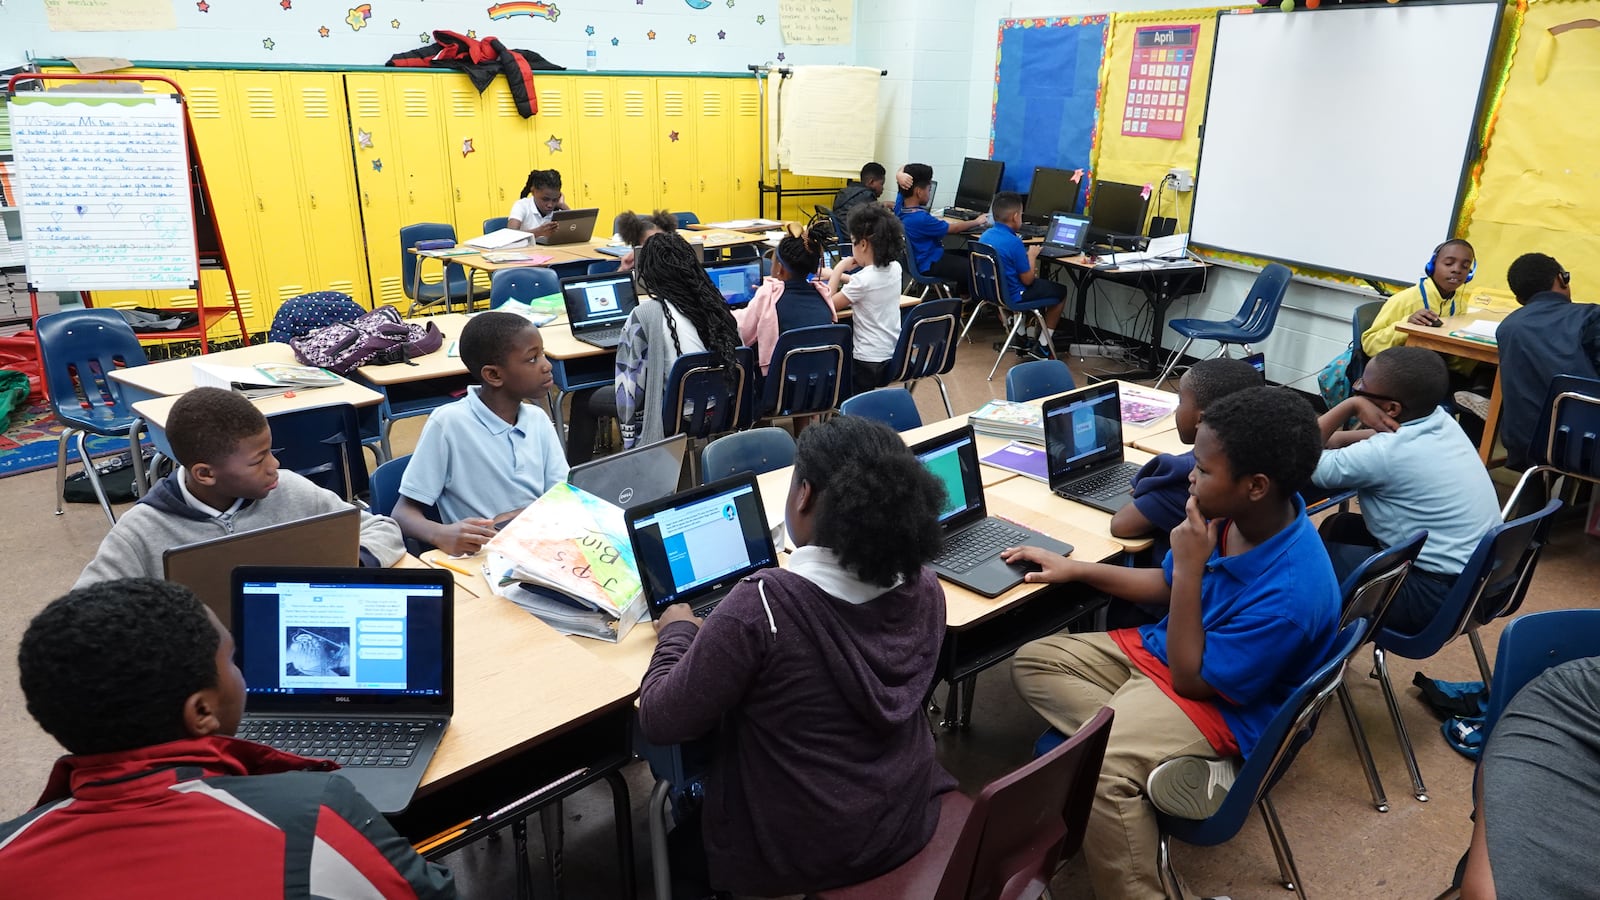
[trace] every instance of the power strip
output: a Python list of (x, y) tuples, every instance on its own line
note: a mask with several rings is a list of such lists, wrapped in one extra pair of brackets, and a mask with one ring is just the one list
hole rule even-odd
[(1120, 348), (1104, 346), (1099, 344), (1088, 344), (1074, 343), (1068, 349), (1069, 355), (1075, 357), (1104, 357), (1117, 355), (1121, 352)]

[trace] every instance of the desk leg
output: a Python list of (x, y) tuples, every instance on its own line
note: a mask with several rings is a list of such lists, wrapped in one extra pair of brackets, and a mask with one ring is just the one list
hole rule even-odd
[(1484, 429), (1479, 448), (1480, 458), (1486, 467), (1490, 465), (1497, 437), (1502, 401), (1501, 373), (1497, 365)]
[(631, 802), (626, 782), (620, 772), (613, 771), (606, 774), (605, 778), (612, 791), (614, 810), (614, 823), (618, 845), (618, 860), (620, 868), (620, 887), (622, 900), (632, 900), (636, 895), (636, 881), (631, 822)]
[(559, 899), (562, 895), (562, 873), (564, 858), (564, 804), (560, 800), (540, 808), (539, 813), (540, 821), (550, 872), (550, 885), (553, 897)]
[(515, 870), (517, 900), (533, 900), (531, 883), (532, 879), (531, 870), (528, 858), (528, 844), (527, 821), (525, 816), (516, 820), (512, 825), (513, 841), (513, 851), (516, 855)]
[(553, 385), (551, 391), (548, 396), (551, 418), (557, 434), (563, 448), (567, 447), (567, 436), (564, 428), (563, 401), (568, 392)]

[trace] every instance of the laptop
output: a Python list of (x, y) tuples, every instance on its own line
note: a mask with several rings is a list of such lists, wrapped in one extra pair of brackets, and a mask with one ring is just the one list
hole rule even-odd
[(402, 812), (409, 804), (453, 712), (454, 578), (450, 571), (434, 568), (363, 569), (241, 566), (233, 571), (232, 590), (235, 659), (247, 683), (247, 708), (237, 736), (309, 757), (332, 759), (341, 765), (340, 772), (383, 814)]
[(231, 627), (232, 605), (232, 572), (238, 566), (294, 565), (303, 567), (326, 566), (353, 567), (359, 564), (360, 510), (352, 505), (335, 511), (277, 525), (169, 548), (163, 552), (163, 579), (186, 586), (214, 613), (225, 627)]
[(1114, 381), (1105, 381), (1045, 402), (1042, 409), (1049, 484), (1052, 491), (1059, 496), (1114, 514), (1132, 501), (1130, 481), (1141, 467), (1124, 461), (1119, 384)]
[(1243, 358), (1243, 361), (1249, 364), (1254, 368), (1265, 378), (1265, 363), (1264, 352), (1257, 352)]
[(754, 473), (744, 473), (626, 510), (626, 524), (652, 619), (673, 604), (688, 603), (698, 617), (708, 615), (743, 577), (779, 564)]
[(567, 480), (571, 485), (624, 509), (658, 500), (677, 491), (687, 444), (687, 435), (680, 434), (571, 468)]
[(1046, 258), (1062, 258), (1080, 255), (1088, 232), (1090, 220), (1086, 217), (1064, 212), (1055, 212), (1051, 217), (1039, 255)]
[(707, 275), (730, 307), (742, 307), (748, 304), (753, 298), (762, 281), (762, 272), (761, 261), (756, 260), (733, 263), (722, 263), (706, 264), (705, 269)]
[(631, 273), (612, 272), (599, 275), (580, 275), (563, 279), (561, 283), (565, 307), (571, 331), (576, 339), (604, 349), (614, 349), (619, 342), (623, 326), (638, 302)]
[(1006, 564), (999, 555), (1005, 548), (1026, 544), (1064, 555), (1071, 553), (1072, 546), (1028, 528), (988, 515), (981, 479), (976, 440), (970, 425), (915, 445), (912, 450), (922, 464), (944, 485), (948, 497), (939, 518), (946, 542), (942, 554), (928, 564), (943, 579), (987, 597), (998, 596), (1023, 581), (1028, 566)]
[(555, 227), (551, 234), (535, 239), (539, 245), (554, 245), (587, 242), (591, 239), (598, 215), (598, 208), (558, 210), (550, 218)]

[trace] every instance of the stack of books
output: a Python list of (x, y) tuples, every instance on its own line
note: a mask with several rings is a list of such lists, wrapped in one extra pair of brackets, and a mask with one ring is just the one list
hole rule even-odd
[(1043, 445), (1044, 441), (1042, 410), (1040, 404), (1032, 403), (992, 400), (968, 416), (969, 421), (977, 433), (1009, 440), (1018, 440)]
[(191, 375), (196, 387), (215, 387), (236, 392), (250, 399), (277, 396), (301, 389), (310, 389), (335, 386), (343, 382), (339, 376), (324, 369), (296, 364), (264, 363), (251, 367), (226, 365), (207, 361), (197, 360), (192, 363)]

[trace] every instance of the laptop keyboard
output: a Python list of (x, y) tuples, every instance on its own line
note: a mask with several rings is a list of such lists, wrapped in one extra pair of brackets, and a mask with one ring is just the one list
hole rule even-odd
[(970, 221), (976, 219), (980, 213), (970, 210), (953, 207), (945, 209), (944, 216), (950, 218), (966, 221)]
[(585, 332), (578, 336), (581, 340), (598, 345), (614, 345), (620, 342), (620, 337), (623, 329), (622, 325), (618, 327)]
[(1110, 500), (1129, 491), (1132, 477), (1142, 468), (1135, 463), (1122, 463), (1120, 465), (1064, 486), (1058, 493), (1066, 497), (1082, 497), (1100, 500)]
[(964, 573), (993, 557), (1002, 549), (1024, 543), (1028, 536), (1026, 532), (994, 519), (989, 519), (956, 535), (947, 537), (944, 551), (933, 561), (938, 565), (955, 573)]
[(312, 720), (302, 719), (282, 720), (250, 718), (241, 723), (237, 736), (305, 757), (333, 760), (343, 767), (403, 767), (409, 765), (429, 727), (424, 723), (357, 720)]

